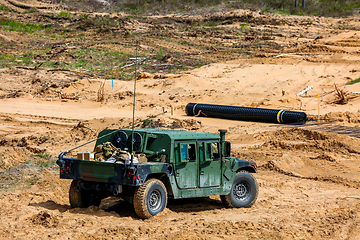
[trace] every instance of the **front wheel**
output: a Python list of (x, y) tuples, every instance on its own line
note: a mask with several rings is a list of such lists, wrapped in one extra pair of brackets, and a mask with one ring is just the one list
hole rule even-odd
[(149, 218), (163, 211), (167, 204), (167, 193), (166, 189), (164, 185), (160, 180), (156, 179), (149, 179), (141, 186), (135, 190), (134, 199), (133, 198), (135, 212), (139, 218)]
[(246, 171), (240, 171), (235, 177), (230, 193), (227, 195), (222, 195), (220, 196), (223, 203), (226, 207), (251, 207), (255, 202), (258, 196), (259, 189), (258, 188), (258, 184), (256, 180), (252, 174)]

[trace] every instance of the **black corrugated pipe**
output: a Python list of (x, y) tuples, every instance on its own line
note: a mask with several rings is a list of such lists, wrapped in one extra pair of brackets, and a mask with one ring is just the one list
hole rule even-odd
[(188, 103), (186, 107), (186, 114), (189, 116), (204, 116), (208, 117), (230, 119), (234, 120), (251, 121), (259, 122), (276, 123), (281, 123), (286, 124), (290, 123), (299, 124), (304, 124), (307, 119), (306, 113), (302, 112), (291, 111), (271, 109), (244, 107), (221, 105), (206, 104), (194, 103)]

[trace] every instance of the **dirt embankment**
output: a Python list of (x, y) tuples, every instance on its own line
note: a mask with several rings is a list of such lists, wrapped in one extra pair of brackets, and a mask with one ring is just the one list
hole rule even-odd
[[(359, 239), (360, 225), (360, 97), (360, 84), (356, 81), (360, 76), (360, 37), (359, 19), (355, 17), (340, 19), (332, 18), (271, 15), (258, 11), (240, 10), (221, 14), (154, 16), (134, 20), (122, 13), (108, 14), (71, 12), (71, 16), (58, 16), (50, 4), (42, 1), (6, 1), (0, 2), (16, 11), (0, 11), (1, 18), (26, 23), (50, 24), (50, 31), (27, 34), (0, 27), (0, 49), (2, 56), (0, 74), (0, 197), (2, 204), (0, 208), (0, 238), (30, 239), (244, 239)], [(228, 129), (227, 139), (232, 142), (233, 155), (242, 159), (256, 161), (259, 167), (256, 175), (260, 188), (259, 198), (253, 207), (246, 209), (225, 209), (217, 197), (176, 201), (170, 201), (164, 212), (148, 220), (138, 220), (131, 206), (118, 199), (112, 198), (103, 201), (99, 208), (71, 209), (68, 200), (69, 181), (59, 179), (54, 160), (58, 154), (95, 138), (101, 129), (125, 127), (131, 124), (133, 93), (133, 56), (136, 40), (140, 41), (139, 52), (146, 60), (139, 66), (140, 75), (137, 82), (136, 109), (136, 122), (167, 109), (168, 113), (140, 124), (136, 127), (157, 127), (215, 132), (222, 128)], [(184, 108), (188, 102), (198, 102), (305, 111), (309, 117), (307, 124), (300, 126), (246, 122), (185, 116)], [(26, 4), (41, 6), (36, 12), (23, 12)], [(336, 85), (346, 98), (347, 103), (340, 101)], [(78, 150), (92, 150), (92, 143)], [(304, 94), (298, 94), (309, 86), (313, 87)], [(121, 70), (121, 76), (111, 74)], [(114, 76), (114, 84), (108, 76)]]

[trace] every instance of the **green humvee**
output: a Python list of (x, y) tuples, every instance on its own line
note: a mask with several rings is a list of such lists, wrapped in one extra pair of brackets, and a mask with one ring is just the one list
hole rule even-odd
[[(129, 129), (107, 129), (100, 132), (95, 147), (95, 161), (64, 157), (66, 151), (60, 154), (57, 163), (60, 167), (60, 178), (67, 179), (73, 179), (69, 192), (70, 207), (87, 207), (91, 205), (99, 205), (102, 199), (111, 196), (118, 196), (133, 204), (135, 211), (139, 218), (149, 218), (159, 213), (166, 207), (168, 198), (187, 198), (202, 197), (219, 194), (223, 203), (227, 207), (250, 207), (256, 201), (258, 194), (258, 183), (251, 173), (256, 173), (256, 164), (252, 161), (246, 161), (230, 156), (231, 144), (225, 140), (226, 130), (219, 130), (220, 134), (178, 130), (156, 129), (137, 129), (133, 131)], [(101, 148), (111, 145), (105, 151), (101, 153)]]

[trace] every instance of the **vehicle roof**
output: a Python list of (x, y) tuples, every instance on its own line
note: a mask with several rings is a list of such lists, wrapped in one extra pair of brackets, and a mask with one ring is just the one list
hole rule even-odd
[[(175, 140), (180, 140), (199, 139), (220, 139), (220, 136), (216, 133), (196, 132), (196, 131), (176, 130), (169, 129), (149, 128), (145, 128), (143, 129), (135, 129), (135, 132), (141, 132), (159, 135), (166, 135)], [(129, 129), (122, 129), (126, 131), (132, 131)]]

